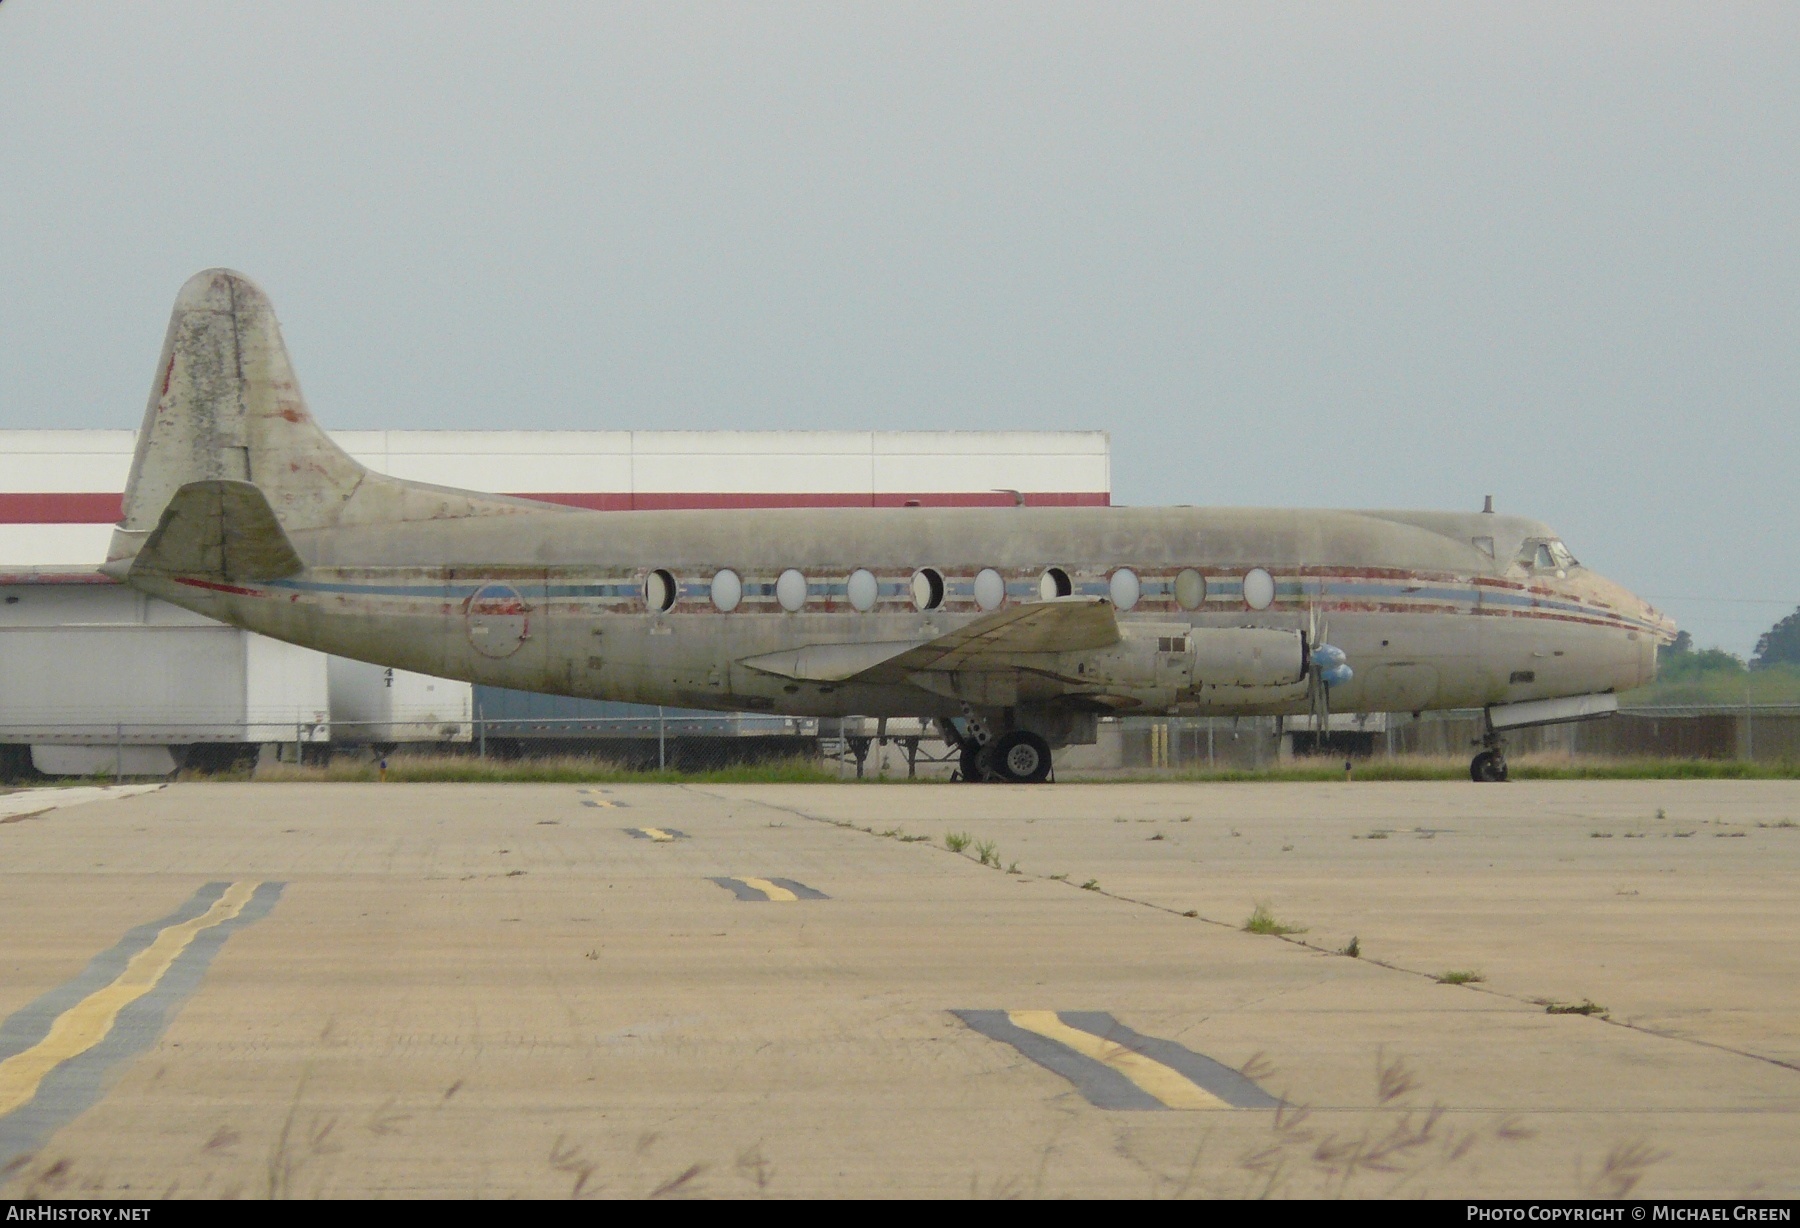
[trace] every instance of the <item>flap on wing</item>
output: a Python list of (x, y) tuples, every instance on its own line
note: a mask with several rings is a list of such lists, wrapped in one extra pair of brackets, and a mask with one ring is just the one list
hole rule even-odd
[(133, 563), (133, 569), (237, 581), (277, 580), (303, 570), (304, 564), (288, 538), (262, 490), (250, 482), (211, 480), (185, 484), (173, 495)]
[(1121, 638), (1111, 602), (1103, 598), (1066, 597), (1014, 606), (977, 619), (942, 636), (926, 641), (850, 643), (816, 645), (745, 659), (742, 664), (761, 671), (808, 681), (844, 681), (870, 674), (866, 681), (893, 679), (921, 671), (947, 671), (1010, 668), (1017, 654), (1079, 651), (1107, 647)]
[(1112, 603), (1104, 598), (1074, 596), (1028, 603), (995, 612), (919, 646), (884, 664), (912, 671), (949, 671), (1003, 667), (1010, 663), (999, 660), (1019, 654), (1082, 651), (1106, 647), (1119, 642), (1120, 635)]

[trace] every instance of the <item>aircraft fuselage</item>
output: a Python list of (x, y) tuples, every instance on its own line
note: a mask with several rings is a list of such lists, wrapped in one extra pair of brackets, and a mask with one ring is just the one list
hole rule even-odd
[[(1344, 650), (1355, 675), (1330, 695), (1332, 711), (1389, 711), (1478, 706), (1627, 689), (1652, 677), (1662, 618), (1632, 594), (1582, 568), (1536, 569), (1516, 556), (1554, 535), (1542, 524), (1511, 516), (1253, 509), (901, 509), (520, 513), (293, 533), (307, 569), (282, 580), (236, 584), (200, 579), (134, 579), (174, 602), (264, 634), (391, 666), (497, 686), (642, 703), (808, 715), (953, 716), (964, 710), (1095, 699), (1103, 709), (1231, 715), (1307, 711), (1306, 685), (1212, 686), (1184, 640), (1193, 629), (1289, 629)], [(984, 667), (879, 684), (779, 675), (744, 662), (818, 644), (926, 642), (1003, 607), (1058, 594), (1112, 599), (1127, 647), (1039, 656), (1017, 668)], [(799, 609), (783, 608), (780, 577), (795, 570), (806, 582)], [(942, 604), (921, 610), (916, 578), (940, 577)], [(735, 605), (722, 610), (713, 581), (724, 570), (737, 578)], [(981, 573), (992, 570), (1005, 588), (996, 608), (993, 580), (978, 594)], [(1142, 660), (1103, 668), (1135, 645)], [(862, 569), (867, 579), (853, 604), (850, 577)]]

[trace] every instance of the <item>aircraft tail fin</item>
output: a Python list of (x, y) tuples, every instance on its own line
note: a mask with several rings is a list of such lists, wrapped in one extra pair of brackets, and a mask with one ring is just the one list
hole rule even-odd
[(155, 529), (177, 491), (194, 482), (249, 482), (259, 487), (282, 528), (290, 532), (366, 523), (543, 510), (546, 505), (427, 486), (374, 473), (349, 456), (321, 429), (306, 408), (269, 297), (249, 279), (228, 269), (211, 269), (191, 277), (177, 296), (130, 473), (123, 510), (108, 557), (109, 570), (125, 569)]

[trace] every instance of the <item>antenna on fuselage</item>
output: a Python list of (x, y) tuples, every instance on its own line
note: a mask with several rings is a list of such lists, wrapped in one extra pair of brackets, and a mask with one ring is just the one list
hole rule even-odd
[(1485, 514), (1494, 514), (1494, 496), (1490, 494), (1485, 496), (1482, 512)]

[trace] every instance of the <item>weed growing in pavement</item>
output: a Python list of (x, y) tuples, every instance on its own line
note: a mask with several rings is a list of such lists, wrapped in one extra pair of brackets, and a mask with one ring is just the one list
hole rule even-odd
[(1091, 878), (1080, 885), (1082, 890), (1098, 890), (1098, 879)]
[(1277, 920), (1266, 902), (1257, 902), (1242, 928), (1247, 932), (1255, 934), (1281, 936), (1306, 933), (1307, 929), (1284, 924)]
[(974, 843), (974, 849), (980, 865), (1000, 867), (996, 842), (991, 840)]
[(1435, 976), (1435, 981), (1440, 984), (1460, 985), (1484, 982), (1486, 977), (1478, 971), (1466, 970), (1454, 970), (1444, 972)]
[(1578, 1184), (1582, 1184), (1591, 1196), (1604, 1199), (1622, 1199), (1628, 1197), (1651, 1166), (1669, 1157), (1670, 1153), (1653, 1149), (1647, 1140), (1640, 1139), (1616, 1145), (1611, 1149), (1593, 1176), (1585, 1181), (1581, 1180), (1581, 1165), (1578, 1158), (1576, 1171)]
[[(1413, 1098), (1421, 1084), (1402, 1060), (1377, 1051), (1373, 1106), (1362, 1116), (1331, 1115), (1331, 1126), (1315, 1121), (1310, 1107), (1286, 1102), (1269, 1115), (1269, 1133), (1240, 1153), (1227, 1171), (1200, 1190), (1204, 1142), (1191, 1159), (1183, 1176), (1169, 1182), (1177, 1196), (1189, 1193), (1242, 1198), (1379, 1196), (1414, 1191), (1436, 1179), (1467, 1181), (1460, 1173), (1480, 1148), (1523, 1143), (1536, 1133), (1514, 1117), (1478, 1121), (1472, 1128), (1458, 1128), (1442, 1104), (1419, 1105)], [(1245, 1076), (1264, 1084), (1277, 1072), (1259, 1054), (1243, 1066)], [(1649, 1155), (1637, 1172), (1661, 1157)]]
[(945, 836), (945, 845), (948, 850), (954, 853), (962, 853), (973, 841), (973, 837), (968, 833), (957, 833), (947, 832)]
[(1580, 1004), (1545, 1002), (1546, 1013), (1554, 1015), (1575, 1015), (1588, 1016), (1599, 1015), (1603, 1017), (1608, 1013), (1606, 1008), (1585, 998)]
[(1359, 958), (1361, 953), (1359, 940), (1357, 936), (1352, 936), (1351, 940), (1345, 947), (1341, 949), (1340, 954), (1344, 955), (1351, 958)]

